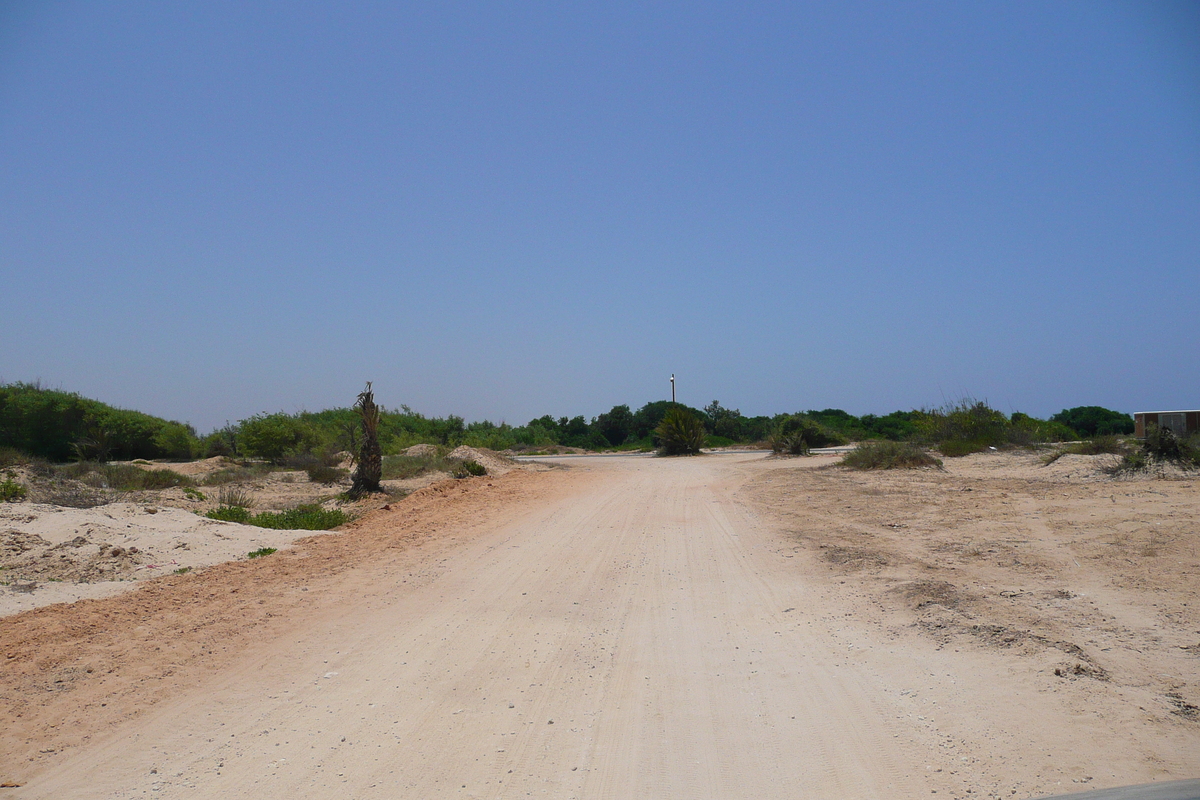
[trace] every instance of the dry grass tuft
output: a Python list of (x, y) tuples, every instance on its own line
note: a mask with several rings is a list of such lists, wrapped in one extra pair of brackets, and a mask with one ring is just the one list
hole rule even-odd
[(859, 470), (943, 468), (942, 461), (916, 444), (886, 440), (872, 440), (862, 442), (842, 459), (840, 465)]

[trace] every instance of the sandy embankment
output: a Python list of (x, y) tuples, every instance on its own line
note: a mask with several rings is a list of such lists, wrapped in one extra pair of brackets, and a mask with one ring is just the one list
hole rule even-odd
[(111, 596), (131, 588), (131, 582), (244, 558), (262, 548), (282, 548), (302, 537), (313, 535), (311, 531), (275, 530), (213, 520), (182, 509), (140, 503), (118, 503), (86, 509), (30, 504), (0, 504), (0, 552), (7, 567), (0, 575), (22, 575), (0, 590), (0, 617), (49, 604)]
[[(250, 553), (266, 548), (281, 549), (314, 532), (301, 530), (276, 530), (209, 519), (201, 515), (219, 504), (222, 490), (235, 489), (250, 500), (254, 512), (280, 510), (309, 502), (344, 508), (354, 517), (385, 503), (384, 498), (346, 505), (333, 499), (346, 485), (311, 483), (302, 471), (278, 470), (226, 485), (135, 492), (129, 502), (115, 502), (90, 508), (72, 508), (39, 503), (0, 504), (0, 617), (48, 605), (110, 596), (134, 588), (136, 582), (178, 572), (187, 572), (228, 561), (245, 560)], [(222, 457), (187, 463), (131, 462), (145, 470), (169, 469), (197, 480), (235, 465)], [(495, 477), (518, 467), (514, 462), (489, 451), (463, 446), (448, 454), (447, 460), (477, 460)], [(409, 479), (384, 481), (385, 488), (399, 496), (450, 478), (446, 472), (429, 472)], [(407, 454), (420, 456), (438, 452), (430, 445), (416, 445)], [(521, 469), (544, 469), (527, 465)], [(25, 470), (24, 479), (33, 480)]]

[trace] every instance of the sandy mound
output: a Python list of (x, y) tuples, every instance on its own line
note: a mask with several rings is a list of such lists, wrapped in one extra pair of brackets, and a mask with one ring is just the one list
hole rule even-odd
[(436, 446), (429, 444), (418, 444), (410, 447), (404, 451), (404, 455), (412, 457), (429, 457), (436, 456), (438, 451)]
[(146, 470), (170, 470), (182, 475), (195, 476), (202, 476), (236, 465), (224, 456), (215, 456), (211, 458), (190, 462), (151, 462), (145, 461), (123, 462), (112, 462), (116, 463), (127, 463)]
[(246, 557), (249, 552), (265, 547), (281, 548), (300, 537), (313, 535), (311, 531), (279, 531), (213, 520), (182, 509), (134, 503), (118, 503), (83, 509), (24, 503), (0, 505), (0, 566), (5, 586), (0, 586), (0, 616), (54, 603), (106, 596), (132, 587), (129, 582), (158, 576), (186, 568), (197, 568)]
[(1038, 469), (1038, 477), (1044, 479), (1086, 481), (1107, 480), (1111, 477), (1104, 471), (1119, 462), (1119, 456), (1109, 454), (1091, 455), (1064, 454), (1051, 463)]
[(470, 447), (464, 445), (456, 448), (448, 454), (447, 459), (461, 461), (472, 460), (484, 466), (489, 474), (498, 475), (519, 467), (514, 461), (491, 450)]

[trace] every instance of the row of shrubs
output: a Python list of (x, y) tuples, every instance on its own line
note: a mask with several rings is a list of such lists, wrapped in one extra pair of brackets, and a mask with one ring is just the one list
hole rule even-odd
[[(89, 508), (112, 501), (111, 492), (125, 492), (183, 487), (185, 492), (197, 499), (205, 499), (191, 478), (170, 470), (144, 470), (132, 465), (82, 462), (59, 466), (50, 465), (45, 462), (36, 462), (30, 465), (36, 477), (45, 478), (39, 501), (68, 507)], [(352, 518), (340, 509), (327, 510), (316, 504), (307, 504), (283, 511), (252, 514), (249, 510), (252, 502), (249, 494), (239, 488), (222, 485), (218, 492), (219, 507), (207, 513), (210, 518), (276, 529), (327, 530), (348, 522)], [(15, 474), (9, 470), (0, 481), (0, 502), (17, 502), (28, 498), (28, 490), (16, 480)]]
[[(1177, 436), (1172, 430), (1149, 425), (1146, 436), (1140, 443), (1112, 434), (1102, 434), (1057, 448), (1043, 458), (1043, 463), (1049, 465), (1065, 455), (1120, 455), (1120, 459), (1105, 468), (1112, 475), (1143, 471), (1158, 465), (1172, 465), (1186, 469), (1200, 469), (1200, 433), (1193, 433), (1187, 437)], [(917, 442), (868, 441), (859, 443), (857, 447), (846, 455), (841, 463), (852, 468), (873, 469), (941, 467), (943, 463)], [(938, 447), (944, 455), (955, 452), (955, 447), (946, 447), (944, 442)]]
[[(956, 457), (991, 449), (1075, 440), (1079, 434), (1060, 419), (1040, 420), (1018, 412), (1008, 416), (990, 407), (986, 402), (968, 399), (938, 409), (913, 412), (908, 440), (863, 439), (840, 463), (855, 469), (942, 468), (942, 461), (929, 451), (934, 448), (944, 457)], [(1140, 470), (1157, 463), (1172, 463), (1188, 468), (1200, 467), (1200, 434), (1182, 440), (1169, 430), (1151, 426), (1141, 446), (1136, 448), (1110, 430), (1116, 428), (1125, 433), (1132, 433), (1132, 420), (1121, 420), (1117, 414), (1095, 406), (1065, 411), (1060, 416), (1089, 427), (1094, 435), (1052, 451), (1044, 460), (1047, 464), (1067, 453), (1088, 454), (1112, 453), (1123, 456), (1111, 469), (1115, 473)], [(821, 423), (814, 414), (794, 414), (778, 419), (767, 441), (776, 454), (805, 455), (811, 448), (845, 444), (847, 436)], [(699, 419), (687, 408), (671, 409), (656, 433), (661, 443), (660, 452), (667, 455), (700, 453), (704, 429)]]
[[(956, 457), (993, 448), (1068, 441), (1079, 438), (1078, 432), (1059, 420), (1041, 420), (1020, 412), (1007, 415), (991, 407), (984, 401), (966, 399), (941, 408), (909, 412), (903, 441), (935, 448), (945, 457)], [(822, 411), (777, 416), (765, 441), (778, 454), (804, 455), (814, 448), (847, 444), (855, 438), (844, 431), (854, 418), (844, 412)], [(688, 436), (703, 438), (703, 424), (692, 409), (680, 407), (671, 412), (656, 432), (663, 453), (699, 452), (699, 445), (688, 441)], [(900, 441), (895, 439), (859, 436), (858, 441)], [(895, 454), (906, 452), (901, 448), (879, 448), (877, 452)], [(842, 431), (828, 423), (843, 424)]]
[(345, 523), (351, 519), (347, 513), (340, 509), (325, 509), (317, 504), (302, 504), (295, 508), (277, 512), (268, 512), (252, 513), (247, 507), (234, 505), (224, 505), (210, 511), (205, 515), (212, 519), (251, 525), (268, 529), (285, 530), (329, 530)]
[(0, 384), (0, 446), (14, 449), (28, 455), (59, 463), (74, 459), (99, 461), (167, 458), (187, 458), (194, 454), (197, 441), (196, 432), (191, 426), (135, 411), (120, 409), (71, 393), (45, 389), (35, 384)]
[[(378, 436), (385, 453), (398, 454), (413, 444), (428, 443), (451, 447), (462, 445), (499, 450), (533, 450), (561, 445), (589, 449), (654, 449), (663, 445), (658, 429), (670, 410), (683, 410), (700, 422), (707, 446), (770, 442), (784, 429), (785, 438), (801, 426), (808, 430), (800, 436), (810, 448), (870, 439), (964, 441), (967, 448), (1072, 440), (1104, 433), (1133, 433), (1133, 420), (1129, 415), (1093, 406), (1065, 410), (1044, 421), (1016, 411), (1009, 417), (979, 401), (968, 400), (940, 409), (903, 411), (858, 417), (837, 409), (748, 417), (715, 401), (701, 409), (666, 401), (651, 402), (634, 411), (627, 405), (618, 405), (592, 419), (542, 416), (520, 426), (482, 421), (465, 424), (461, 417), (428, 418), (403, 406), (400, 411), (382, 409)], [(200, 454), (242, 456), (279, 461), (304, 453), (357, 452), (357, 419), (351, 408), (313, 412), (261, 414), (207, 435), (200, 443)]]
[[(1086, 436), (1132, 433), (1133, 421), (1129, 415), (1095, 406), (1069, 408), (1044, 421), (1019, 412), (1007, 416), (981, 401), (965, 400), (946, 407), (858, 417), (837, 409), (748, 417), (715, 401), (700, 409), (666, 401), (649, 402), (635, 411), (623, 404), (593, 418), (541, 416), (521, 426), (485, 421), (466, 423), (461, 417), (429, 418), (406, 407), (380, 410), (379, 437), (384, 453), (396, 455), (415, 443), (523, 450), (567, 446), (595, 449), (650, 449), (677, 446), (664, 441), (659, 431), (669, 412), (683, 412), (696, 421), (687, 435), (702, 436), (704, 446), (765, 442), (778, 452), (799, 453), (811, 448), (864, 440), (920, 441), (938, 446), (949, 457), (992, 447), (1072, 440)], [(185, 424), (112, 407), (77, 395), (19, 383), (0, 386), (0, 445), (55, 462), (208, 457), (221, 455), (244, 459), (258, 459), (309, 471), (314, 480), (337, 481), (338, 453), (359, 451), (360, 419), (352, 407), (314, 412), (258, 414), (202, 436)], [(680, 426), (676, 414), (667, 428)]]
[[(54, 479), (68, 479), (78, 481), (90, 487), (124, 492), (161, 490), (176, 487), (215, 486), (257, 480), (278, 467), (264, 462), (250, 462), (211, 472), (198, 482), (193, 478), (170, 469), (144, 469), (132, 464), (83, 461), (57, 465), (38, 459), (28, 459), (15, 452), (4, 453), (5, 466), (20, 464), (28, 467), (36, 477)], [(344, 469), (311, 464), (306, 469), (309, 478), (315, 482), (330, 484), (340, 481), (348, 472)]]
[(1187, 437), (1177, 436), (1172, 430), (1154, 425), (1149, 425), (1139, 448), (1125, 447), (1122, 452), (1122, 458), (1110, 471), (1115, 474), (1143, 471), (1158, 465), (1172, 465), (1187, 469), (1200, 468), (1200, 432), (1196, 432)]
[[(930, 467), (941, 467), (943, 462), (930, 454), (924, 446), (912, 441), (902, 442), (884, 439), (862, 441), (844, 457), (841, 464), (858, 469), (884, 469)], [(779, 420), (769, 439), (772, 450), (777, 454), (806, 455), (813, 447), (823, 447), (845, 443), (845, 438), (805, 415), (797, 414)], [(656, 432), (662, 444), (659, 452), (664, 455), (693, 455), (699, 453), (704, 441), (703, 427), (699, 420), (686, 409), (673, 409), (667, 413)]]
[[(256, 481), (280, 467), (266, 462), (245, 462), (211, 472), (198, 480), (170, 469), (143, 469), (133, 464), (119, 463), (81, 462), (54, 465), (42, 460), (25, 458), (14, 451), (5, 452), (4, 466), (20, 464), (28, 468), (34, 476), (50, 483), (67, 481), (76, 482), (91, 489), (118, 492), (152, 491), (180, 487), (203, 498), (197, 487), (218, 487), (224, 504), (224, 493), (230, 485)], [(450, 460), (438, 451), (427, 455), (415, 456), (398, 455), (384, 458), (384, 480), (409, 478), (432, 472), (446, 472), (456, 477), (485, 476), (487, 468), (472, 460)], [(336, 484), (347, 476), (347, 470), (313, 462), (308, 459), (297, 459), (285, 466), (305, 470), (310, 480), (317, 483)], [(8, 471), (4, 483), (6, 487), (0, 498), (3, 502), (24, 498), (25, 492)], [(76, 500), (92, 506), (100, 498), (100, 494), (80, 495)], [(238, 497), (235, 489), (229, 488), (232, 497)]]

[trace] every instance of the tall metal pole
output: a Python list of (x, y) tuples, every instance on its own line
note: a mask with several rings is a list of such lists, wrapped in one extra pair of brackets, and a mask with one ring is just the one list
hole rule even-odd
[(675, 380), (674, 373), (672, 374), (670, 380), (671, 384), (672, 396), (672, 401), (673, 405), (676, 401)]

